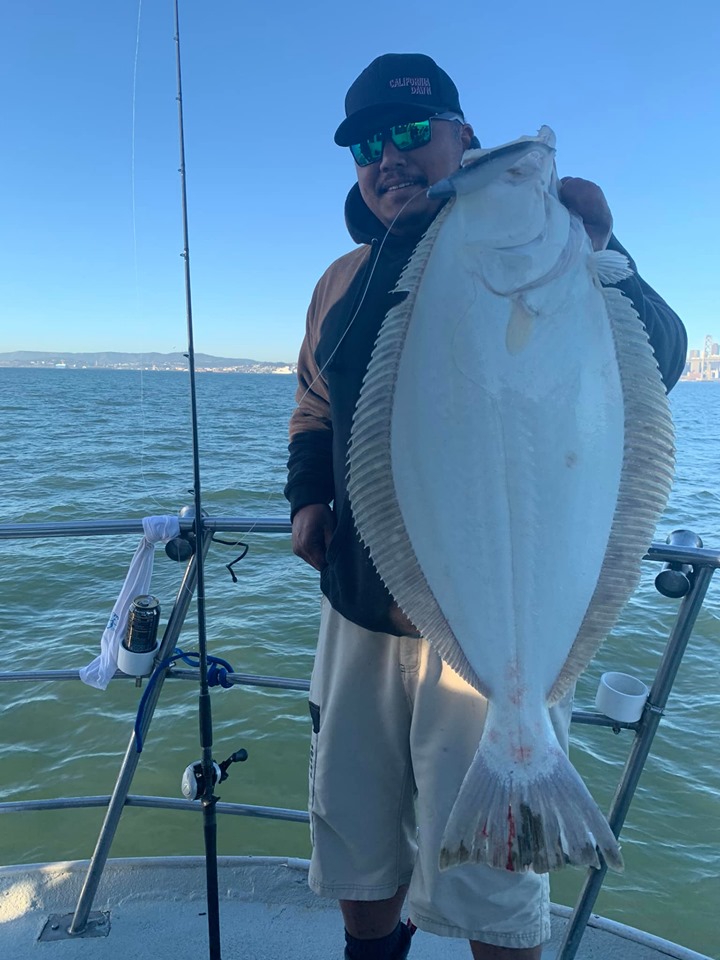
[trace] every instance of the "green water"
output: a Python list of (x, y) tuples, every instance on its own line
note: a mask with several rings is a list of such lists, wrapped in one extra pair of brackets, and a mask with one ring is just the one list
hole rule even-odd
[[(191, 499), (190, 442), (187, 427), (187, 377), (181, 374), (98, 371), (1, 369), (0, 374), (0, 436), (10, 456), (0, 475), (1, 522), (138, 517), (175, 512)], [(718, 956), (716, 909), (720, 899), (720, 726), (718, 722), (718, 583), (713, 584), (694, 633), (623, 833), (624, 875), (608, 877), (595, 911)], [(138, 537), (3, 542), (0, 563), (0, 636), (4, 670), (81, 667), (94, 656)], [(72, 682), (0, 683), (1, 800), (110, 794), (130, 735), (140, 693), (131, 682), (117, 682), (103, 692)], [(233, 584), (225, 567), (238, 551), (214, 544), (206, 571), (210, 651), (229, 660), (236, 671), (309, 678), (319, 614), (317, 575), (293, 557), (286, 537), (249, 534), (249, 556), (236, 567), (240, 583)], [(293, 402), (293, 377), (254, 375), (201, 375), (198, 380), (205, 507), (214, 515), (287, 516), (282, 495), (287, 421)], [(222, 800), (304, 809), (309, 725), (304, 694), (245, 688), (212, 691), (216, 760), (244, 746), (251, 756), (219, 790)], [(720, 385), (681, 383), (671, 395), (678, 436), (678, 480), (658, 537), (678, 526), (690, 526), (712, 547), (720, 547), (717, 422), (720, 418)], [(654, 567), (648, 564), (643, 583), (614, 633), (579, 684), (576, 706), (591, 708), (598, 677), (604, 669), (620, 669), (651, 681), (678, 606), (653, 589)], [(131, 792), (178, 797), (183, 768), (198, 757), (197, 692), (192, 683), (166, 683)], [(14, 814), (0, 817), (0, 862), (13, 863), (90, 857), (104, 812), (92, 809)], [(203, 853), (200, 815), (129, 809), (124, 812), (112, 856)], [(630, 734), (573, 726), (571, 757), (602, 808), (608, 807), (631, 742)], [(219, 852), (309, 856), (306, 826), (227, 816), (219, 821)], [(168, 614), (182, 570), (158, 551), (152, 589)], [(553, 899), (572, 904), (583, 872), (568, 869), (553, 878)], [(192, 615), (179, 645), (194, 646)]]

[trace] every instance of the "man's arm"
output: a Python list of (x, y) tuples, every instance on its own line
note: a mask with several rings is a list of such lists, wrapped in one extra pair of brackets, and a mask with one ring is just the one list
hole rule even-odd
[(682, 374), (685, 366), (687, 354), (687, 335), (682, 321), (657, 293), (639, 276), (634, 260), (613, 234), (608, 244), (608, 249), (615, 250), (626, 256), (634, 272), (632, 276), (614, 285), (630, 299), (645, 327), (667, 392), (671, 390)]
[(613, 217), (600, 186), (581, 178), (565, 177), (560, 181), (559, 199), (572, 211), (580, 216), (595, 250), (610, 249), (621, 253), (627, 257), (634, 275), (614, 285), (629, 298), (644, 325), (666, 388), (669, 392), (682, 374), (685, 365), (687, 352), (687, 335), (681, 320), (657, 293), (639, 276), (635, 262), (613, 234)]
[(327, 384), (317, 366), (314, 354), (317, 337), (315, 326), (316, 300), (314, 295), (308, 314), (306, 333), (298, 360), (298, 389), (296, 395), (297, 405), (290, 420), (289, 437), (288, 479), (284, 492), (289, 502), (293, 529), (293, 552), (320, 571), (325, 564), (325, 554), (334, 526), (333, 515), (329, 505), (334, 497), (332, 450), (333, 435)]

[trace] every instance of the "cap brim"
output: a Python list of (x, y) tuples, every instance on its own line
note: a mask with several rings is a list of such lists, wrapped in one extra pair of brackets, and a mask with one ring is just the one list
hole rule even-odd
[(433, 116), (442, 111), (442, 107), (422, 107), (415, 103), (401, 103), (394, 103), (368, 107), (353, 114), (345, 119), (340, 125), (335, 133), (334, 140), (337, 145), (346, 146), (357, 143), (364, 138), (377, 133), (379, 129), (403, 122), (424, 119)]

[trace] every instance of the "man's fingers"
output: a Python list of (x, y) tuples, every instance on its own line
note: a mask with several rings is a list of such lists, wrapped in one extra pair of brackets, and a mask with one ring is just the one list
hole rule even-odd
[(305, 507), (298, 511), (293, 521), (292, 544), (293, 552), (320, 572), (326, 566), (326, 550), (333, 533), (333, 519), (331, 510), (327, 505), (313, 504)]
[(319, 570), (324, 562), (325, 554), (324, 542), (321, 546), (312, 530), (302, 529), (296, 531), (294, 527), (293, 532), (292, 544), (293, 552), (302, 559), (314, 567)]
[(307, 543), (301, 542), (293, 546), (294, 552), (300, 557), (320, 572), (326, 564), (325, 558), (326, 554), (324, 543), (321, 545), (314, 541)]
[(559, 199), (567, 208), (581, 217), (595, 250), (605, 249), (612, 232), (613, 222), (612, 214), (600, 186), (590, 181), (574, 177), (563, 177), (560, 181)]

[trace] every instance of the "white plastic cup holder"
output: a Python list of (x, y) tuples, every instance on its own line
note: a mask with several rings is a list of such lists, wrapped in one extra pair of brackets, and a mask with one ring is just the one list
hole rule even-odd
[(149, 676), (153, 672), (154, 661), (160, 645), (158, 642), (153, 650), (141, 653), (130, 651), (121, 643), (118, 649), (117, 664), (118, 668), (124, 673), (130, 676), (141, 677)]
[(598, 711), (611, 719), (621, 722), (633, 723), (641, 718), (645, 704), (649, 695), (649, 689), (646, 684), (634, 677), (627, 674), (616, 672), (608, 672), (601, 675), (595, 701), (595, 705)]

